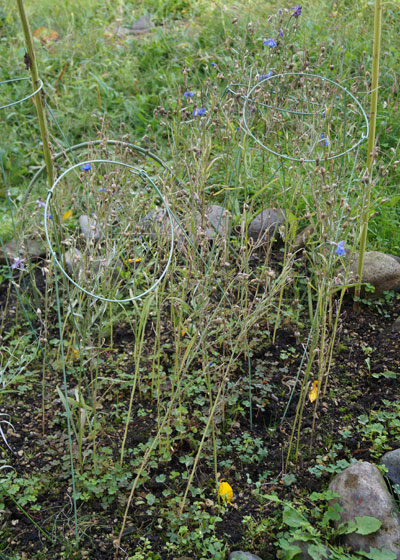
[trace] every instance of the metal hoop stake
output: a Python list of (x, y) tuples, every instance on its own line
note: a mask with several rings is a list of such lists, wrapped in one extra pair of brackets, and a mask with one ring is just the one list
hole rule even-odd
[[(154, 182), (145, 171), (119, 161), (111, 160), (97, 159), (95, 160), (89, 160), (77, 163), (66, 170), (59, 176), (48, 192), (44, 210), (44, 225), (45, 233), (50, 252), (62, 274), (76, 287), (87, 295), (96, 299), (111, 303), (128, 303), (141, 298), (156, 288), (166, 274), (171, 263), (173, 254), (174, 244), (174, 229), (173, 216), (166, 200)], [(134, 174), (143, 178), (151, 184), (161, 199), (167, 211), (171, 229), (171, 245), (167, 262), (162, 273), (156, 281), (145, 291), (133, 297), (124, 299), (113, 299), (102, 296), (89, 291), (82, 287), (69, 276), (58, 259), (51, 243), (47, 225), (48, 214), (50, 201), (53, 195), (55, 188), (65, 175), (77, 168), (83, 165), (93, 163), (109, 163), (123, 166), (132, 170)]]
[[(9, 107), (16, 105), (23, 102), (24, 101), (29, 99), (37, 94), (43, 87), (43, 83), (41, 79), (39, 79), (39, 87), (33, 92), (27, 96), (21, 99), (2, 106), (0, 106), (0, 110)], [(7, 83), (12, 83), (20, 81), (28, 80), (32, 79), (28, 77), (24, 78), (20, 78), (8, 80), (0, 82), (0, 86)]]
[[(243, 108), (243, 117), (244, 127), (247, 133), (263, 148), (267, 151), (277, 156), (291, 161), (304, 162), (316, 162), (317, 159), (326, 161), (338, 158), (350, 152), (356, 148), (368, 137), (369, 131), (369, 124), (367, 116), (361, 104), (353, 94), (345, 88), (336, 82), (330, 79), (319, 75), (299, 72), (297, 73), (285, 73), (277, 74), (263, 80), (252, 87), (247, 96), (243, 96), (245, 100)], [(250, 97), (261, 83), (266, 82), (281, 77), (285, 77), (287, 76), (302, 76), (306, 77), (317, 78), (323, 81), (331, 83), (349, 95), (359, 108), (364, 119), (366, 128), (366, 134), (361, 134), (361, 137), (358, 142), (346, 150), (338, 154), (331, 156), (312, 159), (297, 158), (276, 152), (262, 143), (251, 131), (248, 124), (246, 114), (248, 107), (248, 103), (255, 103)]]

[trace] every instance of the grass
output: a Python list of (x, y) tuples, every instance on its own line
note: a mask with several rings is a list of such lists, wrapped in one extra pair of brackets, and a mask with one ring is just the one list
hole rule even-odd
[[(336, 254), (337, 243), (343, 240), (348, 254), (357, 251), (364, 198), (365, 142), (338, 159), (324, 160), (325, 155), (348, 150), (363, 134), (363, 117), (356, 105), (333, 82), (349, 89), (364, 108), (368, 107), (371, 59), (372, 13), (368, 3), (310, 3), (298, 19), (273, 2), (211, 3), (203, 1), (123, 2), (54, 2), (26, 3), (33, 31), (41, 26), (57, 31), (59, 39), (43, 44), (35, 38), (39, 73), (45, 84), (51, 143), (58, 173), (72, 167), (57, 185), (48, 208), (47, 228), (52, 250), (42, 259), (26, 262), (23, 271), (4, 266), (1, 278), (8, 281), (2, 322), (1, 405), (7, 407), (7, 394), (28, 404), (31, 393), (39, 429), (33, 445), (23, 446), (26, 461), (35, 460), (35, 473), (3, 471), (4, 511), (12, 504), (58, 541), (53, 550), (61, 558), (76, 558), (100, 545), (92, 527), (104, 524), (109, 537), (101, 553), (108, 557), (114, 539), (115, 554), (140, 560), (190, 555), (200, 558), (226, 558), (229, 538), (218, 529), (225, 517), (234, 522), (235, 511), (218, 500), (219, 479), (226, 477), (239, 495), (243, 480), (238, 459), (252, 489), (245, 524), (249, 543), (274, 542), (276, 533), (282, 529), (276, 548), (296, 546), (283, 527), (296, 507), (276, 498), (284, 512), (282, 520), (275, 510), (271, 523), (257, 510), (258, 529), (251, 514), (255, 502), (268, 509), (265, 485), (289, 488), (296, 482), (294, 463), (302, 456), (323, 458), (319, 409), (337, 385), (336, 340), (341, 321), (347, 261)], [(1, 205), (0, 231), (4, 243), (10, 236), (10, 206), (16, 225), (15, 235), (26, 243), (33, 234), (43, 238), (42, 205), (47, 193), (44, 174), (31, 184), (31, 177), (43, 164), (39, 130), (31, 100), (1, 112), (0, 143), (5, 183)], [(397, 146), (399, 137), (394, 71), (400, 43), (394, 28), (395, 11), (388, 7), (384, 14), (377, 129), (379, 150), (374, 170), (368, 248), (399, 254), (399, 236), (387, 235), (399, 227)], [(22, 32), (11, 0), (6, 1), (0, 12), (0, 81), (26, 76)], [(264, 245), (251, 241), (248, 226), (262, 208), (283, 208), (287, 225)], [(152, 33), (124, 40), (112, 34), (115, 23), (129, 24), (148, 11), (154, 16)], [(264, 468), (269, 446), (284, 427), (289, 406), (295, 407), (282, 446), (283, 474)], [(218, 204), (225, 208), (218, 222), (228, 224), (228, 234), (207, 235), (207, 205)], [(304, 523), (316, 546), (329, 546), (328, 520), (323, 508), (312, 512), (322, 531), (315, 535), (307, 519)], [(275, 78), (258, 84), (258, 77), (270, 71), (316, 73), (332, 80)], [(1, 87), (7, 101), (28, 92), (25, 83)], [(310, 418), (307, 395), (312, 378), (318, 381), (318, 401)], [(314, 229), (304, 249), (296, 244), (296, 236), (309, 224)], [(93, 234), (79, 235), (79, 216), (91, 217)], [(170, 225), (161, 218), (167, 202), (176, 240), (172, 255)], [(272, 370), (285, 377), (290, 369), (290, 385), (272, 383)], [(69, 282), (53, 263), (55, 255), (76, 284)], [(265, 413), (261, 439), (251, 435)], [(159, 225), (151, 226), (149, 216), (161, 209)], [(278, 159), (271, 151), (293, 155), (298, 161)], [(281, 347), (281, 332), (290, 332), (291, 343)], [(274, 37), (278, 44), (270, 49), (262, 40)], [(168, 270), (154, 291), (150, 289), (168, 265)], [(80, 163), (89, 159), (93, 168), (83, 172)], [(330, 109), (324, 114), (313, 109), (322, 103)], [(286, 403), (274, 416), (274, 401)], [(40, 560), (42, 553), (37, 546), (30, 557)], [(55, 506), (46, 517), (42, 503)], [(58, 483), (52, 479), (49, 464), (57, 471)], [(288, 113), (295, 97), (297, 114)], [(7, 528), (3, 552), (9, 552)], [(396, 427), (397, 409), (389, 421)], [(253, 85), (251, 102), (244, 100)], [(385, 434), (383, 450), (392, 436)], [(268, 95), (268, 82), (276, 89)], [(4, 466), (10, 458), (4, 449)], [(271, 357), (260, 358), (260, 349)]]

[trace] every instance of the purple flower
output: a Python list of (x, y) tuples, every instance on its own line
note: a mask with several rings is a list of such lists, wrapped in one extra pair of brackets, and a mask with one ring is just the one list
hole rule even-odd
[(276, 46), (277, 44), (275, 40), (271, 38), (267, 38), (269, 39), (264, 39), (263, 42), (264, 45), (269, 47), (272, 48)]
[(206, 109), (204, 108), (198, 108), (194, 110), (193, 113), (194, 116), (202, 116), (206, 114)]
[(11, 269), (15, 269), (22, 270), (24, 269), (24, 264), (23, 264), (26, 259), (25, 258), (21, 259), (17, 257), (15, 259), (14, 257), (14, 262), (11, 266)]
[(92, 167), (91, 164), (87, 163), (87, 164), (82, 165), (82, 170), (85, 171), (90, 171)]
[(53, 217), (51, 213), (47, 213), (47, 217), (48, 219), (52, 219)]
[(194, 96), (194, 92), (190, 91), (186, 91), (188, 92), (184, 92), (184, 94), (183, 94), (185, 98), (192, 98)]
[(36, 202), (38, 208), (43, 207), (45, 207), (45, 202), (40, 199), (39, 198)]
[(297, 5), (294, 9), (295, 10), (293, 14), (293, 16), (297, 18), (298, 17), (301, 15), (302, 7), (301, 5)]
[(266, 74), (261, 74), (258, 76), (258, 80), (261, 81), (270, 77), (274, 74), (272, 73), (274, 72), (270, 71)]
[(284, 36), (284, 33), (282, 27), (279, 27), (279, 36), (282, 37)]
[(211, 62), (211, 66), (214, 67), (216, 66), (215, 62)]
[(324, 133), (322, 131), (321, 136), (321, 141), (325, 140), (323, 141), (325, 142), (323, 142), (326, 148), (327, 146), (328, 148), (329, 142), (327, 138), (326, 138)]
[(341, 256), (347, 253), (344, 247), (345, 243), (345, 241), (339, 241), (338, 243), (334, 243), (338, 246), (337, 247), (335, 251), (336, 255)]

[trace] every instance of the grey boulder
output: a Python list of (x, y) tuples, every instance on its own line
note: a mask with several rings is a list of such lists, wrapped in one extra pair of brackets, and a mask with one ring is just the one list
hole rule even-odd
[(285, 212), (282, 209), (266, 208), (259, 213), (250, 223), (248, 229), (248, 236), (255, 241), (268, 241), (275, 236), (279, 227), (285, 224), (286, 218)]
[(359, 462), (351, 465), (334, 477), (330, 484), (329, 489), (340, 496), (332, 501), (338, 502), (342, 509), (340, 522), (354, 521), (356, 517), (367, 516), (377, 518), (382, 524), (379, 530), (366, 535), (352, 533), (344, 536), (345, 544), (354, 551), (360, 550), (369, 552), (370, 548), (387, 549), (396, 554), (396, 559), (400, 560), (400, 516), (395, 502), (388, 490), (382, 475), (376, 466), (368, 462)]
[(100, 232), (97, 226), (97, 220), (86, 215), (81, 215), (79, 218), (79, 223), (83, 236), (88, 240), (93, 241), (97, 241), (100, 237)]
[(261, 558), (260, 557), (249, 552), (237, 551), (233, 551), (229, 556), (229, 560), (261, 560)]
[(395, 450), (385, 453), (380, 460), (380, 464), (384, 465), (388, 470), (387, 475), (386, 475), (393, 484), (400, 484), (400, 448)]
[(206, 208), (205, 215), (206, 220), (205, 237), (208, 239), (213, 239), (219, 236), (225, 238), (227, 238), (229, 234), (231, 219), (231, 215), (224, 207), (217, 205), (210, 205)]
[[(375, 290), (372, 296), (380, 296), (386, 290), (394, 290), (400, 286), (400, 263), (391, 255), (375, 251), (365, 252), (362, 279), (362, 283), (368, 283), (374, 286)], [(358, 255), (356, 252), (352, 257), (349, 269), (350, 277), (356, 278), (357, 273)]]

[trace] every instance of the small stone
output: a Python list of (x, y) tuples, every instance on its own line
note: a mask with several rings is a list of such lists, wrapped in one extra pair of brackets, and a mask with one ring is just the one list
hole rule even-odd
[(380, 464), (385, 466), (388, 470), (387, 475), (386, 475), (393, 484), (400, 484), (400, 447), (398, 449), (385, 453), (380, 460)]
[(400, 317), (398, 317), (393, 323), (391, 328), (393, 332), (400, 332)]
[(293, 250), (296, 251), (305, 247), (309, 238), (310, 238), (314, 230), (314, 229), (312, 225), (308, 225), (307, 227), (298, 234), (296, 236), (294, 241)]
[(248, 230), (248, 236), (255, 241), (261, 241), (259, 240), (268, 241), (274, 237), (279, 227), (285, 224), (286, 218), (285, 212), (282, 209), (266, 208), (259, 213), (252, 221), (249, 225)]
[(93, 241), (97, 241), (100, 237), (100, 233), (97, 227), (97, 220), (86, 215), (81, 215), (79, 218), (79, 223), (82, 233), (86, 239)]
[(382, 475), (376, 466), (368, 462), (359, 462), (351, 465), (334, 477), (329, 486), (329, 490), (340, 496), (331, 502), (338, 502), (343, 509), (340, 520), (334, 523), (354, 521), (356, 517), (367, 516), (377, 518), (382, 524), (380, 529), (367, 535), (352, 533), (344, 536), (344, 542), (352, 551), (360, 550), (369, 552), (370, 548), (388, 549), (396, 554), (396, 559), (400, 560), (400, 516), (396, 503), (388, 490)]
[(226, 238), (228, 237), (229, 233), (231, 219), (231, 215), (224, 207), (217, 205), (209, 205), (205, 211), (206, 223), (205, 236), (209, 239), (213, 239), (218, 236)]
[(260, 560), (262, 559), (258, 556), (249, 552), (237, 551), (233, 551), (229, 556), (229, 560)]

